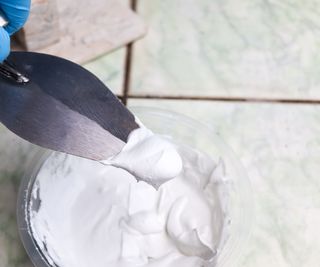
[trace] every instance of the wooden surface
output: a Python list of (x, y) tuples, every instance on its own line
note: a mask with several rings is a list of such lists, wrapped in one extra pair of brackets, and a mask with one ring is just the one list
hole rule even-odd
[(27, 50), (32, 51), (43, 48), (58, 42), (60, 38), (59, 15), (56, 0), (33, 0), (32, 2), (30, 15), (29, 16), (28, 21), (22, 30), (18, 32), (17, 37), (19, 41)]
[[(59, 19), (59, 25), (60, 38), (58, 42), (51, 42), (50, 46), (40, 48), (35, 45), (31, 45), (32, 41), (29, 41), (30, 50), (40, 52), (51, 54), (66, 58), (79, 63), (83, 63), (115, 49), (143, 36), (146, 32), (146, 27), (144, 23), (130, 8), (119, 1), (115, 0), (93, 0), (89, 2), (82, 0), (77, 1), (71, 0), (56, 0)], [(44, 25), (48, 22), (44, 21), (45, 18), (50, 21), (50, 16), (44, 18), (42, 14), (31, 16), (25, 27), (25, 33), (30, 35), (29, 39), (36, 37), (29, 26), (36, 23), (37, 20), (40, 25)], [(38, 11), (46, 6), (45, 0), (38, 1), (33, 2), (34, 6), (38, 8), (34, 11)], [(41, 38), (47, 35), (40, 26), (40, 36)], [(48, 32), (56, 32), (52, 26), (48, 27)], [(46, 12), (52, 12), (52, 6), (51, 11), (47, 9)], [(52, 21), (57, 24), (55, 20)]]

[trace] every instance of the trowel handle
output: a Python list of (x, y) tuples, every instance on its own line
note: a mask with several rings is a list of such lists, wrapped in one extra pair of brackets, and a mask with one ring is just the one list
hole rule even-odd
[(29, 82), (29, 78), (28, 78), (22, 74), (17, 70), (16, 70), (14, 66), (6, 60), (2, 63), (0, 63), (0, 75), (10, 79), (16, 82), (21, 84)]
[[(18, 83), (26, 83), (30, 80), (22, 74), (17, 70), (16, 71), (15, 67), (6, 60), (2, 63), (0, 63), (0, 75), (15, 81)], [(3, 27), (7, 25), (8, 23), (8, 22), (0, 12), (0, 27)]]

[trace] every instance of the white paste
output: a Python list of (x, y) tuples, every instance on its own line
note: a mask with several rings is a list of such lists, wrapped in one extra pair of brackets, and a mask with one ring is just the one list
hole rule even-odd
[[(62, 267), (130, 267), (137, 266), (160, 267), (199, 267), (215, 255), (221, 242), (225, 219), (222, 202), (219, 196), (219, 168), (210, 157), (186, 146), (175, 146), (166, 138), (146, 132), (135, 131), (124, 150), (111, 160), (112, 164), (127, 168), (132, 173), (158, 186), (165, 181), (158, 190), (143, 181), (137, 182), (135, 177), (123, 169), (68, 155), (55, 153), (45, 162), (38, 175), (32, 196), (38, 200), (33, 200), (29, 211), (32, 231), (38, 245), (45, 253), (50, 262)], [(35, 203), (40, 200), (40, 207), (36, 207)]]
[(157, 188), (165, 182), (179, 175), (182, 169), (182, 160), (175, 147), (169, 139), (160, 135), (154, 134), (149, 130), (143, 126), (135, 130), (129, 135), (128, 142), (119, 154), (103, 162), (102, 163), (111, 165), (125, 169), (131, 173), (139, 180), (147, 182)]

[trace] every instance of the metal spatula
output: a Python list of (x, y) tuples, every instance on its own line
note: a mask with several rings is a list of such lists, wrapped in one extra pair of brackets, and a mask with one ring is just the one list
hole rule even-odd
[(78, 65), (67, 60), (50, 55), (28, 52), (12, 52), (7, 61), (0, 65), (0, 121), (9, 129), (27, 141), (43, 147), (95, 160), (103, 160), (121, 151), (131, 131), (139, 127), (131, 113), (103, 83), (90, 72)]

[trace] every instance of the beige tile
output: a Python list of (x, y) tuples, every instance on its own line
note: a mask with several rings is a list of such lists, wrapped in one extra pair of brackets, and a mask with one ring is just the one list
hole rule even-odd
[(199, 101), (155, 100), (129, 100), (129, 106), (141, 106), (156, 107), (170, 110), (190, 116), (205, 123), (214, 128), (233, 149), (245, 167), (252, 183), (255, 209), (255, 221), (250, 242), (245, 245), (245, 251), (237, 267), (267, 267), (271, 266), (284, 267), (315, 267), (319, 265), (320, 257), (320, 233), (318, 229), (320, 221), (320, 182), (319, 178), (320, 168), (320, 106), (302, 105), (260, 104)]
[(138, 0), (138, 12), (147, 22), (149, 26), (149, 32), (147, 36), (135, 44), (131, 88), (131, 93), (137, 95), (152, 94), (156, 95), (234, 97), (285, 98), (320, 99), (318, 67), (320, 63), (319, 50), (320, 36), (319, 32), (320, 20), (320, 3), (315, 0), (307, 1), (258, 1), (246, 0), (242, 1), (182, 0), (175, 1), (165, 0)]
[[(59, 16), (59, 41), (55, 42), (50, 45), (37, 50), (37, 52), (52, 54), (69, 59), (78, 63), (83, 63), (93, 58), (123, 46), (145, 35), (146, 31), (146, 26), (142, 19), (126, 5), (129, 1), (110, 0), (106, 1), (96, 0), (92, 0), (88, 5), (88, 1), (82, 0), (75, 1), (71, 0), (56, 0), (57, 4), (57, 9)], [(31, 27), (35, 25), (39, 17), (30, 16), (30, 20), (26, 24), (26, 34), (30, 33), (30, 38), (38, 39), (37, 32), (33, 29), (28, 31), (28, 23), (31, 23)], [(44, 34), (51, 35), (46, 32), (38, 32), (41, 38), (45, 38)], [(45, 9), (46, 7), (42, 5), (39, 9)], [(44, 20), (45, 16), (39, 18)], [(48, 21), (51, 16), (47, 16)]]

